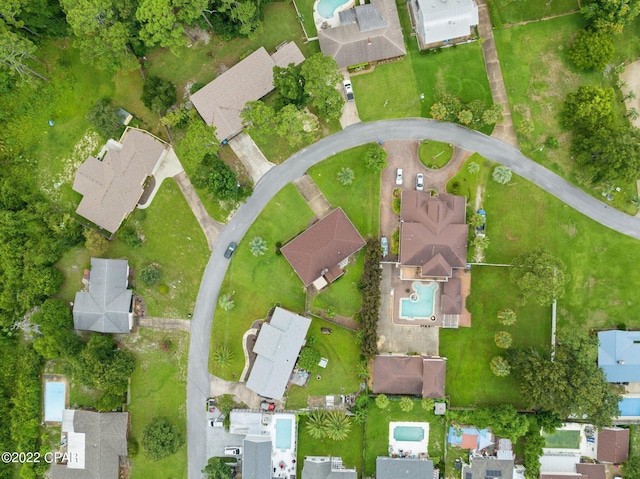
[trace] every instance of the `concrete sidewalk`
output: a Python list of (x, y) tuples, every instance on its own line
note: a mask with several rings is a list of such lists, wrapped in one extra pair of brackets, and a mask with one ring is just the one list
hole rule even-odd
[(298, 190), (302, 195), (318, 219), (320, 219), (327, 215), (332, 210), (331, 205), (313, 180), (309, 175), (305, 174), (293, 182)]
[(174, 148), (170, 147), (166, 155), (154, 176), (155, 181), (155, 185), (153, 190), (144, 204), (139, 204), (136, 208), (145, 209), (151, 204), (153, 199), (160, 188), (163, 181), (167, 178), (171, 178), (184, 171), (183, 167), (175, 153)]
[(257, 184), (261, 177), (275, 165), (267, 160), (264, 155), (249, 135), (243, 132), (231, 139), (228, 143), (231, 148), (243, 164), (253, 180), (254, 184)]

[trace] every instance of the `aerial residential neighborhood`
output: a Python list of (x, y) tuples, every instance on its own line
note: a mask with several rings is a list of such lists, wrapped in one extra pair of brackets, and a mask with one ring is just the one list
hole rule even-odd
[(640, 320), (638, 312), (640, 241), (640, 0), (290, 0), (269, 2), (205, 0), (11, 0), (0, 3), (0, 403), (1, 479), (640, 479)]

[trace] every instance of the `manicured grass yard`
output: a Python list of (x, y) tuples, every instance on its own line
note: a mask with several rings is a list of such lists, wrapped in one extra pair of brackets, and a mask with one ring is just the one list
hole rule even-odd
[(579, 10), (580, 6), (578, 0), (554, 0), (550, 2), (547, 0), (523, 0), (516, 2), (509, 2), (502, 0), (489, 0), (488, 4), (493, 26), (498, 28), (503, 24), (507, 24), (538, 19), (573, 11)]
[(551, 434), (544, 432), (542, 434), (545, 439), (545, 447), (567, 449), (578, 449), (580, 444), (580, 431), (576, 430), (558, 430)]
[[(307, 345), (316, 350), (325, 358), (329, 359), (326, 369), (319, 368), (318, 373), (312, 374), (306, 387), (292, 385), (289, 391), (286, 406), (291, 409), (307, 408), (307, 396), (316, 396), (350, 394), (358, 391), (360, 382), (355, 373), (355, 367), (359, 361), (359, 348), (355, 341), (353, 332), (329, 322), (314, 317), (306, 338), (316, 338), (312, 345), (307, 339)], [(333, 332), (329, 335), (321, 334), (321, 327), (331, 328)], [(317, 380), (315, 375), (320, 375), (321, 379)]]
[[(150, 460), (145, 457), (141, 442), (143, 429), (155, 416), (168, 416), (175, 427), (186, 437), (186, 381), (189, 337), (188, 333), (176, 331), (157, 331), (141, 329), (137, 336), (126, 336), (123, 340), (127, 348), (136, 353), (136, 368), (131, 379), (131, 399), (128, 409), (131, 414), (130, 438), (135, 438), (140, 445), (140, 453), (132, 459), (131, 479), (152, 477), (162, 479), (187, 477), (187, 441), (175, 454), (156, 462)], [(160, 349), (160, 343), (168, 338), (172, 343), (170, 351), (165, 352)]]
[[(116, 259), (123, 258), (128, 259), (130, 267), (137, 271), (153, 262), (158, 265), (163, 275), (159, 283), (168, 286), (168, 293), (162, 294), (159, 285), (149, 286), (137, 280), (135, 287), (136, 293), (141, 295), (147, 304), (147, 315), (154, 316), (180, 318), (187, 318), (193, 311), (200, 282), (210, 252), (204, 235), (177, 185), (172, 179), (168, 179), (162, 185), (149, 208), (145, 210), (135, 210), (128, 221), (145, 240), (141, 247), (133, 249), (117, 238), (110, 243), (109, 248), (103, 257)], [(59, 296), (66, 301), (73, 301), (76, 292), (83, 287), (81, 282), (84, 268), (90, 268), (90, 256), (85, 248), (76, 248), (67, 252), (58, 264), (58, 268), (65, 274), (65, 281)]]
[[(359, 232), (366, 239), (370, 237), (377, 237), (379, 233), (380, 174), (368, 171), (364, 164), (364, 159), (368, 145), (364, 145), (340, 153), (331, 157), (310, 169), (309, 173), (333, 207), (341, 207)], [(354, 171), (355, 179), (351, 186), (343, 186), (336, 180), (336, 175), (342, 167), (349, 167)]]
[[(228, 313), (217, 307), (212, 330), (209, 368), (212, 373), (227, 379), (239, 379), (245, 363), (241, 339), (244, 333), (255, 320), (265, 317), (269, 309), (277, 302), (284, 308), (299, 313), (304, 311), (305, 296), (303, 283), (283, 256), (275, 254), (275, 242), (284, 243), (305, 229), (313, 214), (301, 195), (294, 186), (290, 184), (280, 191), (265, 208), (246, 234), (232, 258), (221, 290), (221, 294), (232, 293), (236, 307)], [(228, 367), (221, 368), (214, 363), (213, 354), (219, 346), (226, 346), (234, 353)], [(264, 256), (254, 257), (249, 250), (248, 243), (256, 236), (261, 236), (267, 243), (269, 249)]]
[(356, 260), (354, 264), (349, 264), (345, 269), (345, 274), (316, 296), (313, 305), (316, 308), (325, 309), (329, 307), (334, 308), (336, 314), (347, 317), (351, 317), (361, 308), (361, 292), (358, 288), (358, 284), (362, 275), (365, 254), (362, 250), (355, 256)]
[(429, 168), (441, 168), (447, 164), (452, 157), (453, 149), (451, 144), (444, 143), (431, 140), (422, 142), (419, 149), (419, 157), (422, 164)]
[(428, 453), (434, 463), (438, 463), (443, 457), (445, 434), (445, 421), (443, 416), (434, 416), (433, 411), (426, 411), (421, 407), (420, 400), (414, 400), (414, 409), (409, 412), (403, 412), (400, 408), (400, 401), (396, 398), (391, 399), (388, 408), (384, 410), (379, 409), (373, 400), (370, 401), (365, 431), (365, 460), (364, 477), (374, 476), (377, 456), (388, 456), (389, 436), (389, 423), (394, 421), (413, 422), (429, 422), (429, 436)]

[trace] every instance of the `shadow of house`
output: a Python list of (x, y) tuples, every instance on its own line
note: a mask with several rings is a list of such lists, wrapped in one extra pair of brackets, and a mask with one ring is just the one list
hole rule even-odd
[(400, 57), (406, 55), (406, 51), (395, 0), (371, 0), (370, 4), (363, 4), (347, 10), (339, 12), (340, 26), (318, 30), (318, 39), (322, 53), (335, 59), (340, 69), (355, 65)]
[(446, 371), (446, 359), (442, 358), (422, 356), (391, 356), (379, 355), (374, 359), (373, 376), (373, 392), (377, 394), (417, 395), (423, 398), (432, 398), (436, 399), (445, 397)]
[(78, 330), (86, 330), (104, 333), (129, 333), (133, 326), (132, 300), (134, 296), (128, 286), (129, 267), (127, 260), (118, 260), (95, 258), (91, 258), (91, 267), (88, 290), (77, 292), (73, 306), (74, 328)]
[(479, 24), (478, 8), (474, 0), (409, 0), (409, 7), (421, 50), (450, 45), (467, 41), (472, 38), (474, 28)]
[(75, 212), (108, 232), (115, 233), (122, 223), (135, 208), (144, 191), (144, 186), (148, 177), (156, 173), (170, 146), (147, 132), (127, 127), (119, 142), (110, 139), (97, 157), (89, 156), (76, 172), (72, 190), (84, 195)]

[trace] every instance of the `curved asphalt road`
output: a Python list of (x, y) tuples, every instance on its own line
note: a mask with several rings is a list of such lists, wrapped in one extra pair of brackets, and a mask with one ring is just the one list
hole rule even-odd
[(451, 143), (470, 151), (474, 151), (491, 160), (507, 166), (519, 175), (527, 179), (570, 206), (600, 223), (633, 238), (640, 239), (640, 219), (611, 208), (585, 193), (549, 170), (527, 158), (517, 149), (499, 140), (454, 124), (419, 118), (411, 118), (355, 124), (326, 138), (295, 154), (284, 163), (269, 170), (257, 184), (253, 194), (221, 231), (213, 247), (210, 259), (203, 276), (191, 325), (187, 388), (187, 418), (189, 479), (202, 479), (201, 471), (207, 462), (206, 441), (206, 414), (205, 402), (209, 394), (209, 382), (208, 363), (210, 338), (216, 301), (229, 262), (222, 255), (230, 241), (239, 242), (267, 203), (287, 184), (301, 176), (313, 165), (343, 150), (378, 140), (431, 139)]

